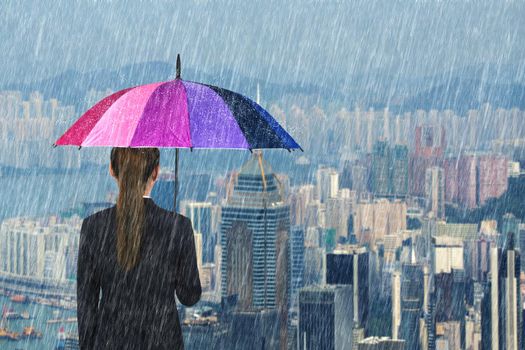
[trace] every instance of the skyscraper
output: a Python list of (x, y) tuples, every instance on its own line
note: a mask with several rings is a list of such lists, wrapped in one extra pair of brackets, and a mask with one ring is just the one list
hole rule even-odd
[(300, 226), (292, 226), (290, 233), (290, 239), (291, 279), (291, 287), (292, 305), (296, 304), (296, 299), (299, 289), (303, 287), (303, 277), (305, 262), (304, 256), (305, 250), (305, 231), (304, 227)]
[(352, 286), (348, 285), (340, 285), (338, 286), (312, 286), (303, 288), (299, 293), (299, 330), (298, 343), (301, 350), (319, 349), (330, 350), (352, 350), (352, 324), (353, 306), (352, 293)]
[(202, 243), (203, 263), (209, 263), (214, 261), (214, 249), (216, 242), (215, 234), (212, 230), (212, 225), (211, 221), (212, 215), (212, 204), (209, 202), (198, 202), (189, 200), (181, 202), (182, 214), (190, 218), (192, 223), (194, 232), (202, 234)]
[(409, 263), (402, 264), (401, 297), (401, 317), (399, 333), (399, 338), (405, 340), (407, 349), (420, 350), (420, 315), (422, 311), (424, 298), (424, 278), (422, 265), (413, 261)]
[(444, 172), (442, 168), (438, 167), (431, 167), (426, 170), (425, 185), (426, 208), (426, 212), (429, 213), (431, 212), (435, 218), (441, 219), (445, 219), (445, 181)]
[(500, 247), (504, 247), (508, 239), (509, 233), (514, 233), (514, 237), (518, 239), (515, 239), (515, 247), (519, 249), (520, 248), (519, 244), (519, 237), (518, 233), (520, 232), (519, 225), (520, 227), (520, 220), (515, 217), (512, 213), (507, 213), (503, 216), (502, 220), (501, 235), (497, 245)]
[(519, 286), (520, 254), (519, 250), (516, 250), (514, 244), (514, 232), (509, 232), (508, 238), (505, 249), (502, 249), (493, 244), (490, 249), (490, 273), (488, 282), (485, 285), (484, 296), (482, 302), (482, 350), (488, 349), (497, 350), (506, 349), (517, 350), (523, 348), (522, 329), (522, 317), (519, 316), (522, 309), (521, 299)]
[(393, 196), (400, 197), (405, 197), (408, 193), (408, 167), (409, 165), (408, 150), (407, 146), (403, 145), (396, 144), (393, 149), (392, 158), (392, 167), (391, 165), (392, 172), (390, 176), (391, 180), (391, 192)]
[(390, 178), (391, 170), (391, 151), (387, 142), (383, 141), (377, 141), (374, 145), (372, 156), (371, 179), (371, 191), (375, 194), (381, 196), (387, 196), (391, 194)]
[(253, 156), (242, 166), (233, 186), (233, 190), (222, 210), (221, 240), (222, 252), (221, 276), (222, 296), (227, 297), (239, 293), (242, 309), (271, 309), (276, 308), (279, 316), (281, 345), (286, 343), (286, 331), (288, 307), (290, 269), (289, 258), (289, 234), (290, 226), (289, 207), (285, 202), (276, 177), (260, 152), (254, 152)]
[(360, 327), (366, 329), (367, 325), (369, 310), (369, 254), (365, 247), (348, 245), (339, 248), (326, 256), (326, 283), (329, 285), (352, 285), (354, 294), (353, 298), (354, 302), (353, 311), (354, 309), (354, 327)]

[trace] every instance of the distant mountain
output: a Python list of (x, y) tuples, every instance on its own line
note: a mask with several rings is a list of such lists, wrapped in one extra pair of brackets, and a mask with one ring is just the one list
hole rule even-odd
[[(413, 111), (417, 109), (452, 109), (461, 114), (486, 102), (496, 107), (525, 109), (525, 84), (512, 81), (523, 81), (521, 73), (517, 72), (515, 67), (506, 66), (499, 69), (493, 67), (475, 66), (454, 70), (430, 77), (419, 77), (403, 78), (388, 71), (376, 69), (364, 74), (343, 76), (329, 83), (319, 80), (317, 84), (305, 83), (301, 81), (279, 84), (260, 78), (247, 77), (229, 69), (216, 69), (218, 73), (214, 74), (190, 67), (186, 67), (182, 64), (182, 79), (201, 82), (230, 89), (246, 95), (255, 98), (257, 84), (260, 85), (263, 102), (283, 100), (292, 101), (301, 101), (301, 97), (310, 97), (310, 100), (322, 106), (345, 106), (352, 110), (356, 104), (365, 108), (372, 107), (378, 109), (388, 106), (392, 112)], [(65, 104), (70, 104), (81, 107), (88, 90), (92, 88), (99, 90), (109, 89), (116, 91), (127, 87), (175, 78), (175, 64), (158, 61), (152, 61), (123, 66), (114, 70), (102, 69), (83, 73), (75, 70), (68, 70), (57, 76), (25, 84), (8, 84), (0, 87), (2, 89), (21, 90), (26, 96), (32, 91), (39, 90), (46, 98), (55, 97)], [(515, 72), (516, 79), (510, 79)]]
[[(153, 61), (123, 66), (115, 70), (102, 69), (84, 73), (74, 70), (68, 70), (54, 77), (25, 84), (21, 83), (8, 84), (0, 87), (5, 90), (19, 90), (27, 95), (33, 91), (40, 91), (46, 98), (55, 97), (64, 104), (79, 105), (85, 97), (88, 89), (104, 90), (108, 88), (115, 91), (129, 87), (159, 81), (166, 81), (175, 78), (175, 65), (165, 62)], [(215, 75), (182, 66), (182, 79), (196, 81), (233, 90), (254, 98), (258, 82), (266, 100), (275, 100), (285, 95), (293, 94), (326, 96), (330, 93), (330, 97), (334, 97), (333, 92), (325, 92), (318, 86), (299, 83), (283, 85), (273, 83), (240, 75), (230, 70), (222, 70), (219, 74)], [(336, 98), (343, 98), (341, 93)]]
[(520, 109), (525, 109), (525, 85), (513, 83), (505, 84), (500, 83), (492, 84), (486, 84), (479, 80), (467, 80), (458, 78), (454, 78), (448, 83), (444, 83), (405, 99), (401, 103), (396, 106), (399, 110), (434, 109), (450, 109), (460, 113), (464, 113), (469, 109), (475, 109), (480, 107), (484, 103), (490, 103), (493, 107), (510, 108), (516, 107)]

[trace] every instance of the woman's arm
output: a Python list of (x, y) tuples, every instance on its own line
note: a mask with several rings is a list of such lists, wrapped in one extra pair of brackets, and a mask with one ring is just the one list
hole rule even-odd
[(93, 230), (92, 232), (89, 218), (85, 218), (82, 224), (79, 242), (79, 250), (77, 264), (77, 312), (79, 339), (80, 350), (90, 350), (94, 349), (94, 341), (97, 330), (97, 313), (99, 298), (100, 286), (98, 276), (95, 267), (93, 248), (95, 243)]
[(179, 239), (180, 244), (177, 250), (178, 256), (176, 270), (176, 293), (179, 300), (183, 305), (192, 306), (200, 300), (202, 290), (199, 275), (194, 238), (194, 235), (190, 219), (183, 217), (183, 221), (181, 224), (181, 232), (175, 233)]

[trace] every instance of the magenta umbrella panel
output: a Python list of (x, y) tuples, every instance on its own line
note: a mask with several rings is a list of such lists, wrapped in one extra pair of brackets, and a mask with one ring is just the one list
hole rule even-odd
[(53, 145), (75, 145), (81, 147), (109, 146), (114, 147), (159, 147), (182, 148), (215, 148), (248, 149), (267, 148), (302, 149), (266, 110), (250, 99), (240, 94), (219, 87), (184, 80), (177, 78), (171, 81), (153, 83), (129, 88), (116, 92), (100, 101), (81, 116)]

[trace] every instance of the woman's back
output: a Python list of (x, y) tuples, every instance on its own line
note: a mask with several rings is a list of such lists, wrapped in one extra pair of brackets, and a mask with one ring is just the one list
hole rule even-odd
[[(145, 210), (144, 232), (141, 236), (139, 262), (127, 272), (118, 264), (116, 250), (116, 206), (98, 212), (85, 219), (81, 231), (78, 266), (78, 302), (79, 330), (81, 349), (183, 349), (182, 334), (176, 306), (175, 293), (182, 304), (190, 306), (197, 302), (201, 294), (201, 287), (198, 273), (193, 233), (190, 220), (184, 216), (159, 208), (151, 198), (144, 198)], [(98, 308), (94, 308), (98, 287), (103, 290)]]

